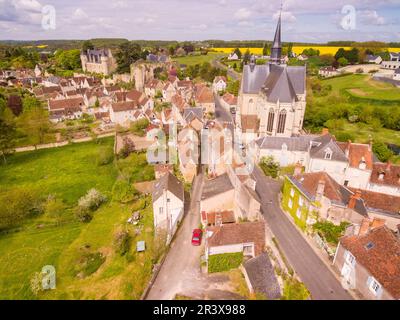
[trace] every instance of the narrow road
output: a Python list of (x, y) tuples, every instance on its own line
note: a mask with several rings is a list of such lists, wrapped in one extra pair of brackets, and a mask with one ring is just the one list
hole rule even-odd
[(211, 63), (213, 67), (225, 70), (227, 70), (227, 75), (236, 81), (241, 79), (241, 74), (230, 68), (229, 68), (223, 64), (218, 60), (213, 60)]
[(262, 211), (267, 223), (275, 237), (289, 262), (311, 293), (313, 300), (349, 300), (353, 298), (346, 292), (337, 279), (313, 250), (297, 229), (289, 220), (285, 213), (280, 209), (278, 196), (280, 191), (281, 185), (280, 183), (265, 176), (257, 166), (253, 173), (257, 182), (256, 187), (256, 191), (262, 200)]
[(233, 132), (234, 128), (234, 122), (231, 113), (226, 110), (221, 104), (220, 99), (221, 99), (217, 93), (214, 93), (215, 107), (215, 117), (218, 122), (222, 124), (226, 124), (229, 129)]
[(200, 257), (203, 251), (203, 246), (199, 247), (192, 246), (191, 239), (193, 229), (198, 228), (200, 221), (200, 200), (203, 181), (204, 177), (203, 172), (195, 177), (192, 191), (192, 195), (189, 207), (182, 224), (178, 231), (159, 273), (155, 281), (146, 298), (148, 300), (169, 300), (174, 299), (175, 295), (196, 288), (189, 288), (195, 282), (190, 280), (201, 277), (200, 266)]

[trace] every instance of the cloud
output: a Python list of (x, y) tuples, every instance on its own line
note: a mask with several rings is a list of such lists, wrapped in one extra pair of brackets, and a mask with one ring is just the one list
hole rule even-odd
[(374, 10), (367, 10), (359, 12), (360, 21), (364, 24), (369, 25), (384, 25), (387, 23), (385, 18), (381, 16)]
[(193, 25), (192, 24), (191, 29), (206, 30), (208, 27), (209, 26), (205, 24), (202, 24), (198, 25)]
[(248, 19), (251, 15), (252, 14), (251, 11), (246, 8), (240, 8), (235, 12), (234, 17), (239, 20), (244, 20)]
[(41, 13), (42, 5), (38, 1), (34, 0), (0, 0), (0, 21), (7, 22), (13, 22), (19, 25), (24, 25), (28, 24), (30, 25), (37, 24), (37, 25), (41, 23), (42, 14)]
[(87, 13), (81, 8), (77, 8), (74, 12), (72, 16), (72, 20), (73, 19), (78, 21), (83, 20), (81, 21), (89, 19), (89, 17)]
[[(281, 16), (282, 14), (282, 21), (285, 22), (292, 23), (297, 21), (297, 19), (293, 14), (292, 12), (286, 11), (282, 11)], [(277, 11), (273, 16), (273, 20), (278, 20), (280, 13), (280, 11)]]

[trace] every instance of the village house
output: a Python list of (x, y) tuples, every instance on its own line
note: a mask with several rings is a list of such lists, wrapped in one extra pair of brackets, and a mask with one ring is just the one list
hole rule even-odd
[(383, 193), (396, 196), (400, 196), (400, 165), (394, 165), (389, 162), (387, 163), (374, 163), (373, 166), (371, 176), (367, 188), (367, 190)]
[(162, 91), (162, 94), (164, 101), (169, 102), (171, 102), (172, 98), (177, 92), (175, 87), (169, 82), (167, 82), (164, 87)]
[(72, 120), (81, 118), (83, 112), (82, 107), (83, 109), (84, 103), (83, 98), (71, 98), (73, 99), (48, 100), (48, 106), (50, 121), (55, 122), (53, 123), (61, 122), (65, 120)]
[(225, 76), (218, 76), (214, 79), (213, 84), (213, 88), (214, 92), (222, 92), (226, 90), (227, 84), (227, 80)]
[(199, 132), (203, 129), (203, 124), (204, 120), (203, 116), (203, 112), (202, 108), (198, 107), (185, 107), (183, 111), (183, 125), (192, 127), (194, 129)]
[(400, 53), (389, 52), (391, 53), (389, 53), (390, 57), (390, 61), (399, 62), (400, 60)]
[(199, 146), (199, 140), (198, 133), (189, 126), (185, 126), (178, 134), (178, 148), (179, 168), (185, 181), (191, 183), (198, 172), (198, 165), (200, 161), (200, 156), (199, 149), (195, 146)]
[(232, 61), (239, 60), (239, 59), (238, 55), (234, 52), (230, 54), (229, 55), (227, 59), (230, 61)]
[(110, 113), (110, 118), (113, 123), (126, 127), (128, 127), (132, 121), (136, 121), (144, 117), (144, 116), (140, 109), (138, 109), (136, 103), (132, 101), (125, 102), (119, 102), (111, 104)]
[(340, 73), (335, 67), (331, 66), (327, 67), (324, 67), (320, 68), (318, 73), (319, 75), (320, 76), (325, 78), (330, 77), (336, 76), (340, 74)]
[(393, 60), (395, 61), (383, 61), (381, 64), (382, 68), (385, 69), (395, 70), (400, 68), (400, 61)]
[(145, 84), (144, 89), (145, 94), (149, 97), (155, 98), (154, 97), (158, 94), (162, 94), (165, 84), (161, 81), (157, 79), (153, 79), (151, 80)]
[(155, 182), (152, 195), (154, 223), (156, 234), (161, 234), (162, 232), (166, 232), (167, 243), (170, 242), (177, 229), (178, 225), (182, 219), (184, 214), (184, 187), (182, 182), (177, 179), (174, 175), (169, 172)]
[(265, 242), (266, 234), (264, 222), (246, 222), (242, 223), (226, 224), (219, 226), (206, 227), (205, 246), (205, 255), (207, 259), (212, 255), (216, 255), (228, 253), (237, 253), (242, 252), (245, 257), (256, 257), (262, 254), (265, 249)]
[(203, 109), (203, 113), (206, 114), (215, 114), (215, 105), (214, 96), (212, 90), (205, 85), (203, 84), (198, 84), (195, 86), (195, 90), (194, 92), (195, 96), (195, 100), (196, 106), (200, 107)]
[(227, 92), (227, 93), (224, 94), (220, 100), (222, 106), (229, 112), (234, 113), (236, 112), (237, 104), (238, 102), (237, 97), (232, 94)]
[(166, 174), (169, 173), (173, 174), (173, 165), (169, 164), (156, 164), (155, 166), (154, 164), (154, 168), (155, 176), (156, 180), (158, 180)]
[(382, 221), (371, 221), (366, 219), (363, 223), (358, 232), (341, 238), (337, 249), (333, 264), (339, 271), (343, 281), (341, 282), (350, 289), (354, 289), (361, 294), (364, 299), (375, 300), (400, 300), (400, 244), (399, 233), (396, 235), (384, 225)]
[(307, 61), (308, 60), (308, 56), (304, 54), (301, 54), (297, 56), (297, 59), (300, 61)]
[(382, 56), (376, 55), (367, 55), (365, 59), (365, 62), (373, 64), (381, 64), (383, 60), (381, 57)]
[(400, 81), (400, 68), (396, 69), (393, 76), (393, 80)]
[(171, 102), (172, 108), (173, 118), (175, 122), (181, 125), (184, 125), (183, 113), (184, 113), (185, 108), (190, 107), (180, 94), (177, 94), (172, 97)]

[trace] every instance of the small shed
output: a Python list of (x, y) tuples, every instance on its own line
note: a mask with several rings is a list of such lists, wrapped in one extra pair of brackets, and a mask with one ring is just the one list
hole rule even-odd
[(137, 252), (141, 252), (145, 251), (145, 241), (138, 241), (137, 244)]

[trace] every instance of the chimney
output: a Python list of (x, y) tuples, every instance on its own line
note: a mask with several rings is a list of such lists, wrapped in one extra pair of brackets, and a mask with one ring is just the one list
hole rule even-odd
[(322, 135), (325, 135), (329, 134), (329, 129), (327, 128), (323, 128), (322, 131)]
[(368, 151), (371, 152), (372, 150), (373, 141), (372, 136), (369, 136), (369, 138)]
[(393, 164), (389, 161), (388, 160), (386, 167), (386, 171), (389, 171), (390, 172), (392, 165)]
[(362, 195), (360, 190), (357, 190), (356, 193), (351, 196), (348, 204), (348, 208), (350, 209), (354, 209), (356, 205), (358, 200), (361, 199), (361, 195)]
[(322, 180), (319, 180), (316, 193), (316, 200), (319, 201), (320, 201), (323, 195), (324, 195), (325, 185), (325, 181), (321, 179)]
[(351, 144), (352, 143), (351, 140), (348, 140), (345, 151), (345, 154), (347, 158), (349, 157), (349, 153)]
[(295, 166), (294, 172), (294, 176), (298, 176), (302, 174), (303, 168), (303, 167), (298, 161)]

